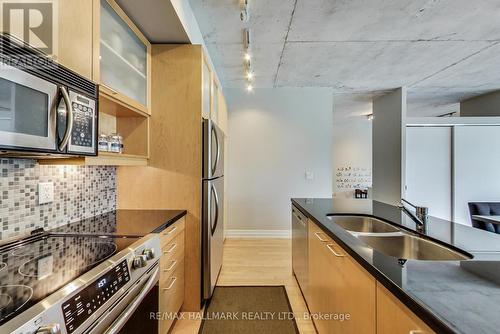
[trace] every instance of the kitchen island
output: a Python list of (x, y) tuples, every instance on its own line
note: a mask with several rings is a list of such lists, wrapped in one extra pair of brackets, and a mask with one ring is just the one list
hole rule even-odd
[[(333, 249), (332, 253), (345, 252), (353, 259), (382, 286), (386, 289), (437, 333), (496, 333), (500, 327), (500, 319), (497, 315), (500, 307), (500, 236), (496, 234), (432, 217), (429, 218), (424, 235), (418, 234), (416, 221), (400, 208), (372, 200), (316, 199), (292, 199), (292, 204), (316, 226), (336, 243), (342, 250)], [(448, 245), (453, 249), (462, 250), (473, 255), (472, 259), (461, 261), (424, 261), (398, 258), (386, 255), (371, 248), (354, 235), (335, 223), (331, 215), (358, 215), (380, 219), (410, 233)]]

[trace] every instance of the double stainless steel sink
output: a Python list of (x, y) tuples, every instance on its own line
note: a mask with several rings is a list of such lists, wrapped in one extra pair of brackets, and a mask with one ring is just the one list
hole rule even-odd
[(406, 259), (428, 261), (459, 261), (471, 259), (472, 255), (451, 248), (407, 231), (386, 222), (375, 218), (359, 216), (332, 216), (328, 216), (329, 219), (355, 236), (361, 241), (371, 248), (383, 254), (400, 259)]

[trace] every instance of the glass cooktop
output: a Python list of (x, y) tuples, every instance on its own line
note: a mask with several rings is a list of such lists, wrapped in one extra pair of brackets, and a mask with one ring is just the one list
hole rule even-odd
[(134, 243), (139, 238), (130, 236), (100, 236), (52, 235), (47, 234), (31, 238), (25, 242), (0, 248), (0, 326), (16, 315), (22, 312), (107, 259), (116, 253)]

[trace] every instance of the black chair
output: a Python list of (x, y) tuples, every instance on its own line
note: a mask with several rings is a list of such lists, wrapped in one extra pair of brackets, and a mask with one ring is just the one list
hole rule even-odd
[(496, 202), (468, 202), (469, 211), (471, 216), (471, 220), (473, 227), (491, 232), (500, 234), (500, 224), (484, 223), (486, 222), (479, 221), (472, 218), (473, 215), (482, 215), (486, 216), (495, 215), (500, 215), (500, 203)]

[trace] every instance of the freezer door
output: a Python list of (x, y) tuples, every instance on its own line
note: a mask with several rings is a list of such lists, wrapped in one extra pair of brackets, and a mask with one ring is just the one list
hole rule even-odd
[(203, 122), (203, 179), (211, 179), (223, 176), (224, 174), (224, 134), (220, 128), (211, 120), (204, 119)]
[(203, 291), (204, 299), (209, 299), (213, 292), (222, 264), (223, 242), (224, 227), (223, 214), (224, 178), (218, 178), (208, 181), (203, 181), (203, 219), (202, 230), (203, 252)]

